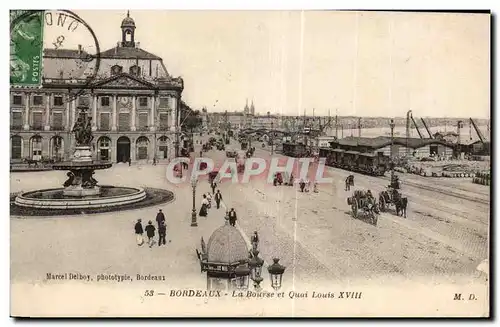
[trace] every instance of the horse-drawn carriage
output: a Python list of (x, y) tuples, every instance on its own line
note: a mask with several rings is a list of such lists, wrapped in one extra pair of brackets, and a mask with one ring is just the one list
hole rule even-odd
[(396, 214), (399, 216), (400, 214), (406, 218), (407, 198), (402, 196), (400, 192), (398, 191), (400, 187), (399, 179), (395, 176), (391, 183), (387, 188), (387, 190), (383, 191), (379, 194), (379, 203), (380, 211), (385, 212), (390, 206), (394, 206), (396, 210)]
[(372, 195), (370, 189), (366, 192), (361, 190), (355, 190), (352, 196), (347, 198), (347, 203), (351, 206), (353, 218), (365, 218), (370, 220), (373, 225), (377, 225), (379, 210), (375, 199)]
[(407, 198), (402, 196), (398, 190), (393, 188), (389, 186), (387, 190), (383, 191), (379, 194), (379, 203), (380, 211), (384, 212), (388, 210), (392, 206), (394, 206), (396, 210), (396, 214), (399, 216), (400, 214), (406, 218)]

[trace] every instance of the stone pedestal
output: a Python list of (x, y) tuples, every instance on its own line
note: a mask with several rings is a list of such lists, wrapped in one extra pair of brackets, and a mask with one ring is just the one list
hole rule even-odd
[(98, 196), (100, 193), (100, 189), (97, 185), (91, 188), (84, 188), (80, 185), (72, 185), (68, 187), (67, 187), (63, 190), (63, 194), (64, 196), (73, 197), (81, 197)]
[(92, 153), (91, 146), (76, 146), (75, 149), (75, 153), (74, 151), (72, 162), (91, 162), (93, 161), (92, 157)]

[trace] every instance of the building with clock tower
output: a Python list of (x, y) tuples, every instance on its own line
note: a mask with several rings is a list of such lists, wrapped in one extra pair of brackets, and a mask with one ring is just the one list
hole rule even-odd
[(167, 160), (175, 156), (176, 133), (179, 125), (179, 106), (184, 85), (182, 78), (170, 76), (161, 58), (141, 48), (135, 37), (136, 27), (135, 22), (128, 12), (121, 24), (121, 41), (114, 47), (100, 53), (98, 71), (94, 71), (96, 66), (95, 61), (85, 61), (85, 50), (80, 46), (76, 49), (44, 49), (42, 87), (12, 86), (10, 91), (11, 115), (10, 127), (11, 161), (16, 162), (26, 159), (35, 160), (53, 159), (64, 160), (70, 157), (75, 143), (71, 133), (77, 116), (77, 107), (86, 106), (92, 118), (92, 128), (94, 132), (93, 148), (96, 160), (109, 160), (113, 162), (138, 161)]

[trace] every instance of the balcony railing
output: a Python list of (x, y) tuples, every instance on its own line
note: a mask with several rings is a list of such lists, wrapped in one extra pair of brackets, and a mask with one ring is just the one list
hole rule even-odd
[(100, 131), (109, 131), (111, 130), (110, 126), (101, 126), (97, 129)]
[(23, 125), (11, 125), (10, 128), (12, 130), (21, 130), (23, 129)]
[(43, 126), (41, 125), (32, 125), (31, 128), (33, 130), (43, 130)]
[(51, 130), (56, 131), (62, 131), (64, 130), (64, 126), (60, 126), (61, 125), (57, 126), (51, 126)]

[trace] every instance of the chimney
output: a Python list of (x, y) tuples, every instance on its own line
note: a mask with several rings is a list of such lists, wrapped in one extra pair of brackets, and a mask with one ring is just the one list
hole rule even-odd
[(82, 52), (82, 45), (80, 44), (78, 44), (78, 54), (80, 55)]
[(136, 43), (136, 48), (140, 48), (140, 42), (136, 42), (135, 45)]
[(119, 46), (119, 41), (117, 44), (117, 48), (116, 46), (114, 51), (115, 55), (117, 55), (118, 50), (117, 50)]

